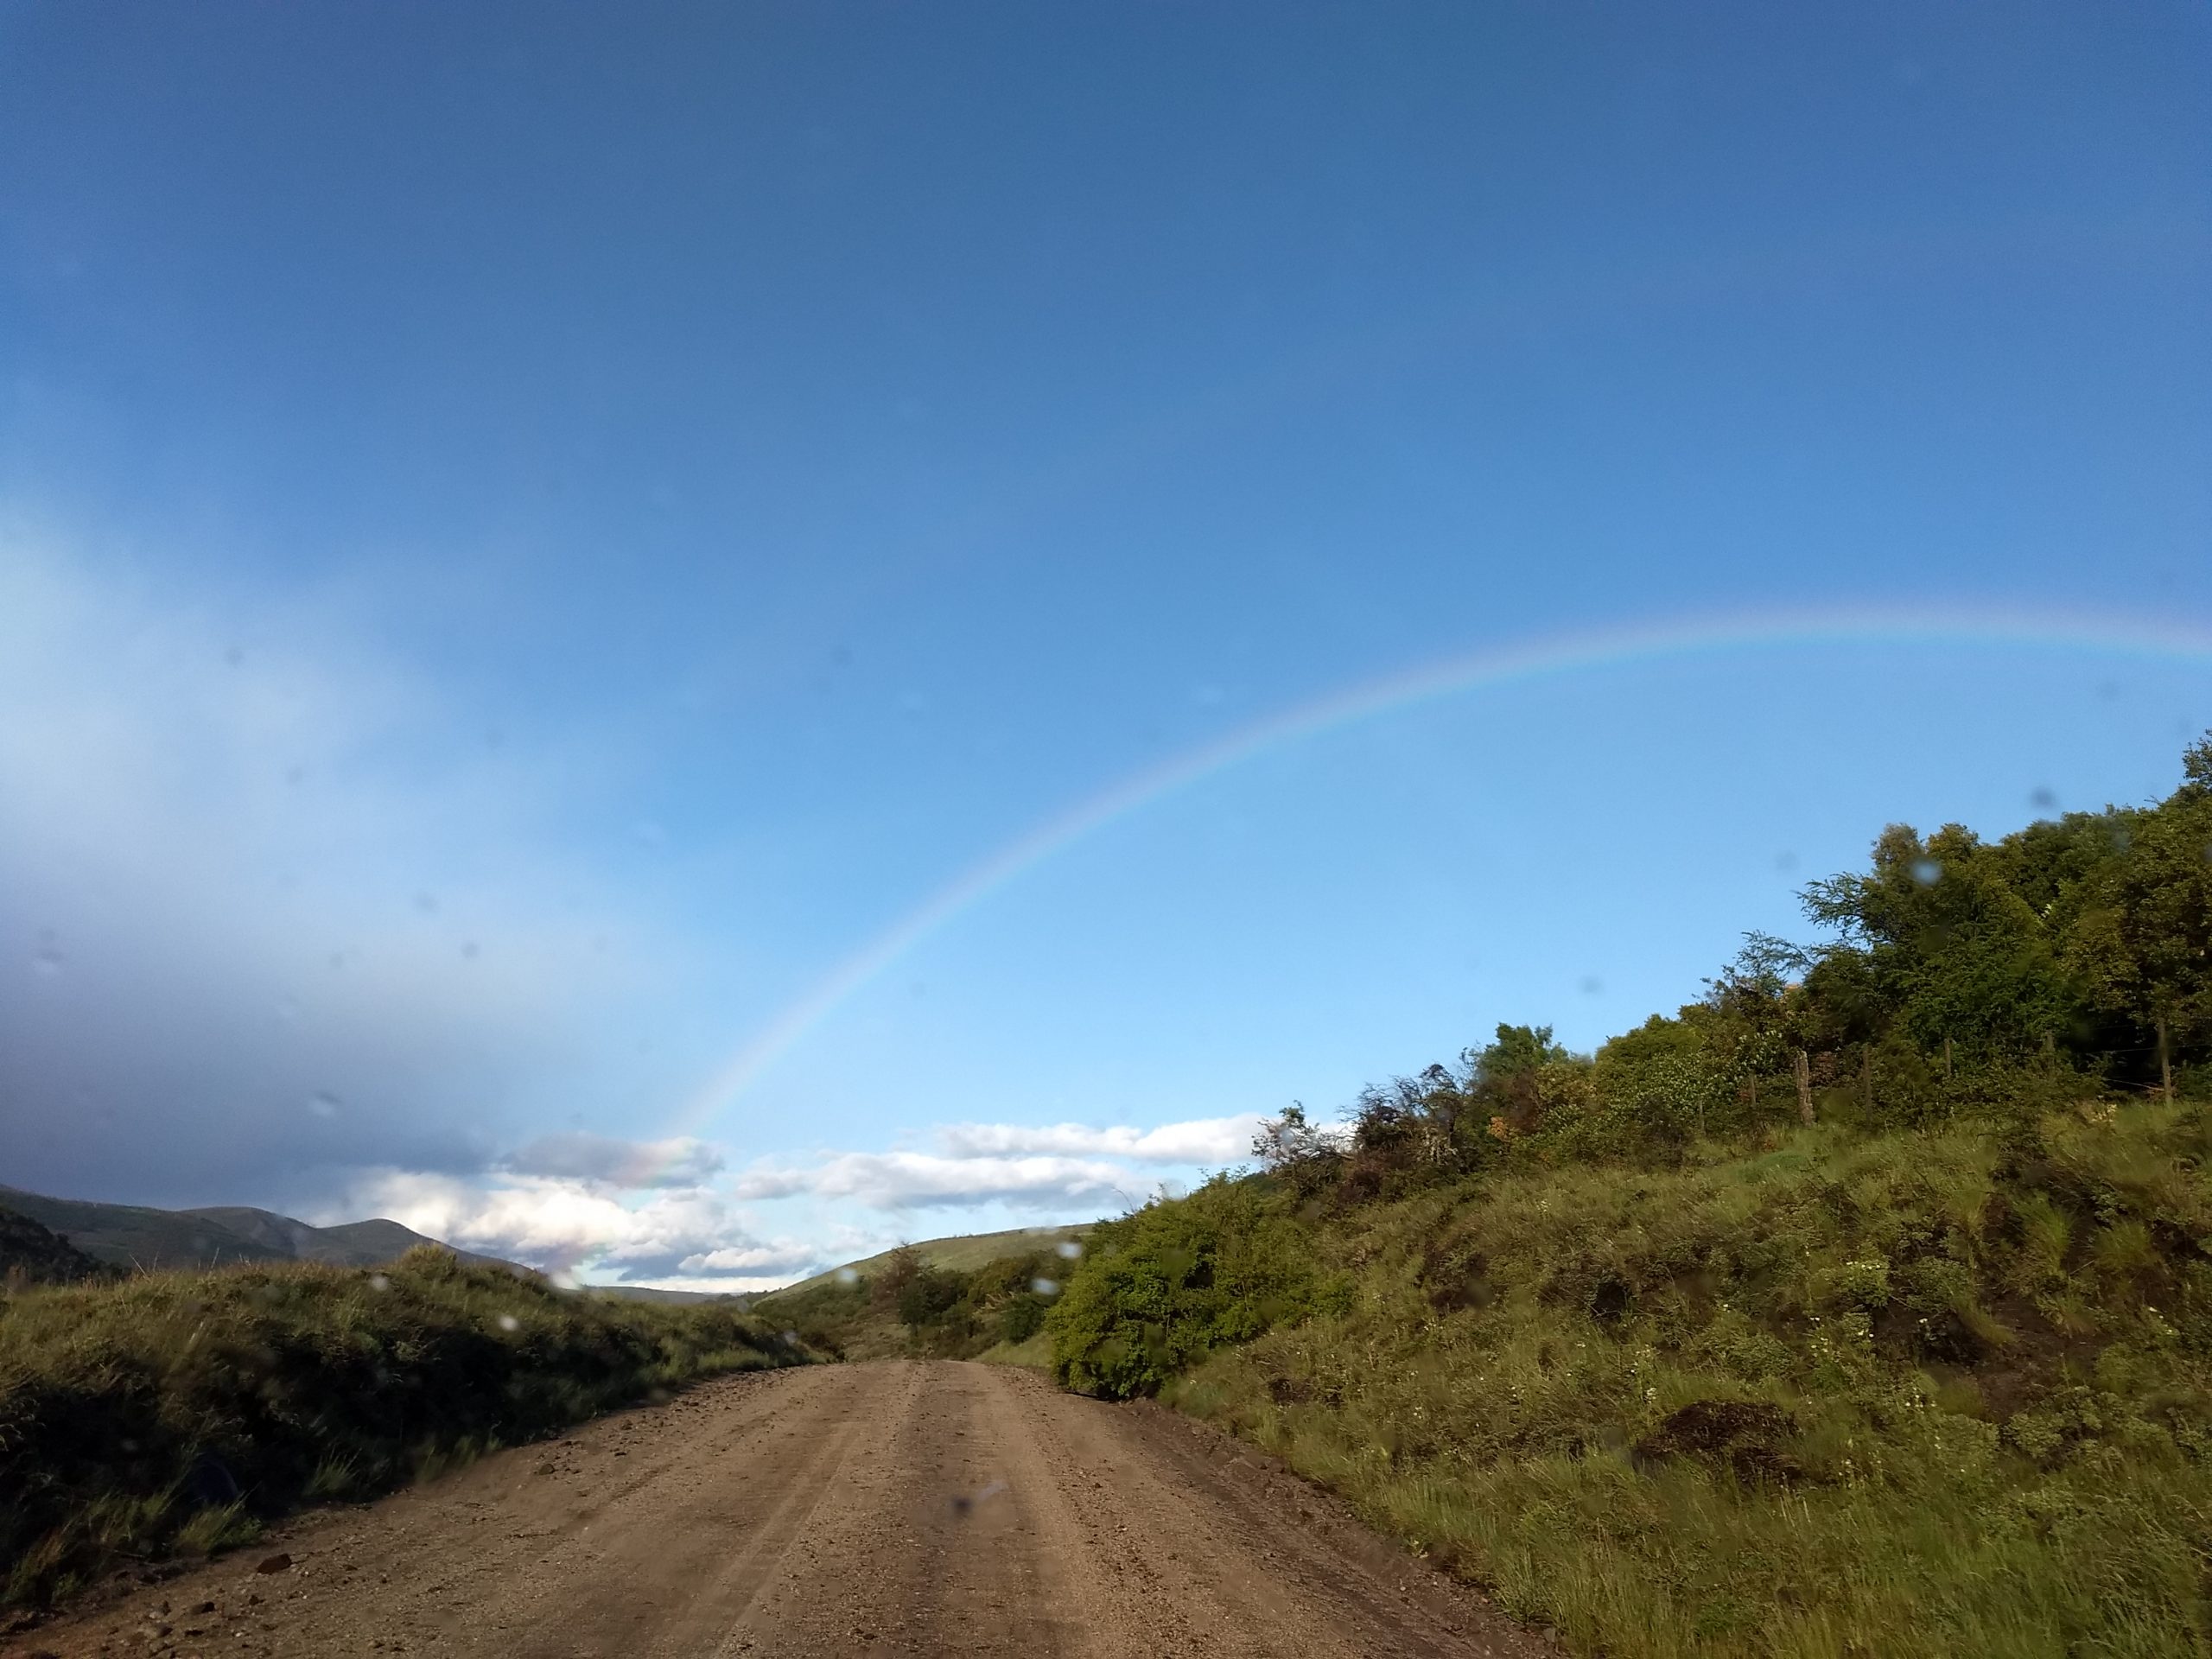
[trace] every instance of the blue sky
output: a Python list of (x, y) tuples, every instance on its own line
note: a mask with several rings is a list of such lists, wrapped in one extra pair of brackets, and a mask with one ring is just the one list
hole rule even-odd
[[(1250, 1116), (1452, 1056), (1501, 1020), (1548, 1021), (1583, 1046), (1692, 995), (1747, 927), (1796, 931), (1796, 887), (1858, 860), (1887, 820), (2007, 830), (2048, 809), (2163, 794), (2212, 711), (2212, 29), (2201, 8), (946, 7), (8, 6), (0, 30), (0, 1181), (84, 1196), (400, 1218), (591, 1275), (750, 1283), (893, 1237), (1093, 1215), (1236, 1156)], [(1105, 795), (1296, 708), (1471, 653), (1787, 613), (1770, 638), (1589, 662), (1322, 724), (1135, 804), (976, 891), (865, 977), (844, 970), (971, 873)], [(781, 1031), (734, 1096), (714, 1082)]]

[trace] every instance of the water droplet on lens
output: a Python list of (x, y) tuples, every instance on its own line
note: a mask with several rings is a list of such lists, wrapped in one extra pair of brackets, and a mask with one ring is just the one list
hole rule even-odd
[(1923, 858), (1913, 862), (1911, 872), (1914, 880), (1923, 887), (1931, 887), (1942, 879), (1942, 867), (1939, 861), (1930, 858)]
[(1034, 1293), (1039, 1295), (1049, 1297), (1057, 1295), (1060, 1287), (1057, 1281), (1046, 1278), (1039, 1277), (1033, 1280), (1031, 1287)]
[(497, 1321), (499, 1326), (503, 1332), (512, 1332), (519, 1329), (519, 1321), (513, 1314), (500, 1314)]
[(384, 1274), (372, 1274), (367, 1280), (368, 1286), (372, 1290), (381, 1292), (389, 1290), (391, 1287), (391, 1280)]
[(860, 1277), (857, 1270), (850, 1267), (846, 1267), (837, 1269), (835, 1276), (840, 1284), (849, 1286), (856, 1283)]
[(479, 956), (479, 945), (472, 940), (464, 943), (461, 948), (461, 954), (466, 959), (474, 960)]
[(785, 1330), (780, 1333), (780, 1340), (787, 1345), (795, 1346), (799, 1344), (799, 1334), (794, 1330)]
[(426, 914), (433, 913), (438, 909), (438, 901), (435, 894), (423, 890), (415, 896), (414, 903), (417, 910)]
[(1083, 1245), (1077, 1241), (1071, 1239), (1060, 1242), (1056, 1247), (1057, 1253), (1065, 1259), (1071, 1260), (1080, 1256), (1083, 1252)]
[(308, 1109), (315, 1116), (327, 1120), (334, 1119), (340, 1113), (341, 1103), (334, 1095), (327, 1091), (318, 1091), (311, 1096)]

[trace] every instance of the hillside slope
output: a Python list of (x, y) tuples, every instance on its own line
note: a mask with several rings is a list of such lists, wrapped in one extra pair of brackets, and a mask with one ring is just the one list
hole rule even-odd
[(1336, 1130), (1290, 1107), (1261, 1136), (1262, 1169), (1097, 1227), (1046, 1323), (1058, 1377), (1085, 1393), (1161, 1397), (1233, 1427), (1346, 1494), (1376, 1522), (1593, 1655), (2212, 1655), (2212, 737), (2184, 753), (2182, 785), (2158, 804), (2069, 814), (1986, 842), (1963, 827), (1885, 829), (1867, 868), (1810, 882), (1800, 897), (1823, 938), (1805, 946), (1757, 933), (1694, 1001), (1578, 1055), (1542, 1027), (1501, 1025), (1485, 1046), (1361, 1092)]
[(901, 1249), (912, 1251), (923, 1267), (969, 1273), (994, 1262), (1049, 1250), (1064, 1240), (1080, 1240), (1096, 1223), (1080, 1223), (929, 1239), (894, 1248), (798, 1281), (771, 1294), (784, 1296), (836, 1282), (849, 1275), (868, 1279), (880, 1275)]
[(0, 1283), (70, 1283), (99, 1277), (110, 1271), (104, 1265), (74, 1248), (68, 1241), (32, 1218), (0, 1204)]
[(133, 1274), (93, 1283), (12, 1288), (0, 1299), (0, 1604), (63, 1600), (123, 1560), (198, 1554), (251, 1538), (263, 1522), (309, 1501), (372, 1495), (500, 1445), (539, 1439), (607, 1409), (714, 1374), (801, 1363), (813, 1357), (734, 1306), (662, 1306), (557, 1290), (542, 1277), (462, 1263), (451, 1252), (424, 1245), (374, 1270), (302, 1262)]
[[(68, 1237), (73, 1246), (100, 1262), (126, 1270), (194, 1270), (245, 1262), (311, 1262), (334, 1266), (365, 1267), (387, 1264), (418, 1244), (451, 1248), (389, 1220), (377, 1219), (321, 1228), (271, 1211), (239, 1205), (177, 1211), (55, 1198), (0, 1185), (0, 1203)], [(456, 1250), (463, 1261), (505, 1266), (495, 1259)]]
[(762, 1319), (792, 1331), (811, 1347), (840, 1358), (863, 1359), (896, 1356), (1006, 1359), (1042, 1366), (1040, 1332), (1045, 1313), (1093, 1224), (958, 1236), (904, 1246), (757, 1298), (751, 1306)]

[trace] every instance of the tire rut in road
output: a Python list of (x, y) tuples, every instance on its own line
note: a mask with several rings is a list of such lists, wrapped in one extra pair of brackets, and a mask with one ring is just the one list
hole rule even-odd
[(0, 1653), (223, 1655), (300, 1659), (409, 1653), (483, 1659), (796, 1659), (802, 1656), (1039, 1656), (1101, 1659), (1158, 1655), (1281, 1659), (1412, 1655), (1515, 1659), (1549, 1649), (1356, 1524), (1340, 1507), (1236, 1442), (1154, 1408), (1109, 1406), (1058, 1393), (1036, 1376), (966, 1363), (899, 1361), (801, 1370), (708, 1383), (661, 1407), (615, 1416), (373, 1505), (302, 1518), (270, 1541), (295, 1561), (276, 1575), (256, 1574), (254, 1550), (0, 1646)]

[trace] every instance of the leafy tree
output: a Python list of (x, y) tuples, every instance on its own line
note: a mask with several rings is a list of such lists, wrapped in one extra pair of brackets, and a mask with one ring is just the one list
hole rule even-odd
[(2161, 1088), (2171, 1096), (2175, 1052), (2212, 1031), (2212, 736), (2193, 746), (2183, 759), (2188, 782), (2155, 810), (2133, 815), (2124, 848), (2094, 871), (2087, 885), (2086, 902), (2069, 940), (2069, 959), (2094, 1004), (2152, 1033)]
[(1848, 988), (1861, 994), (1848, 1021), (1870, 1039), (1889, 1015), (1925, 1051), (1940, 1050), (1947, 1041), (1982, 1062), (2024, 1058), (2072, 1027), (2078, 1000), (2045, 920), (2012, 888), (2005, 865), (1963, 826), (1948, 825), (1924, 841), (1908, 825), (1890, 825), (1875, 844), (1872, 871), (1812, 883), (1802, 896), (1808, 916), (1840, 931), (1846, 946), (1864, 951), (1866, 976)]

